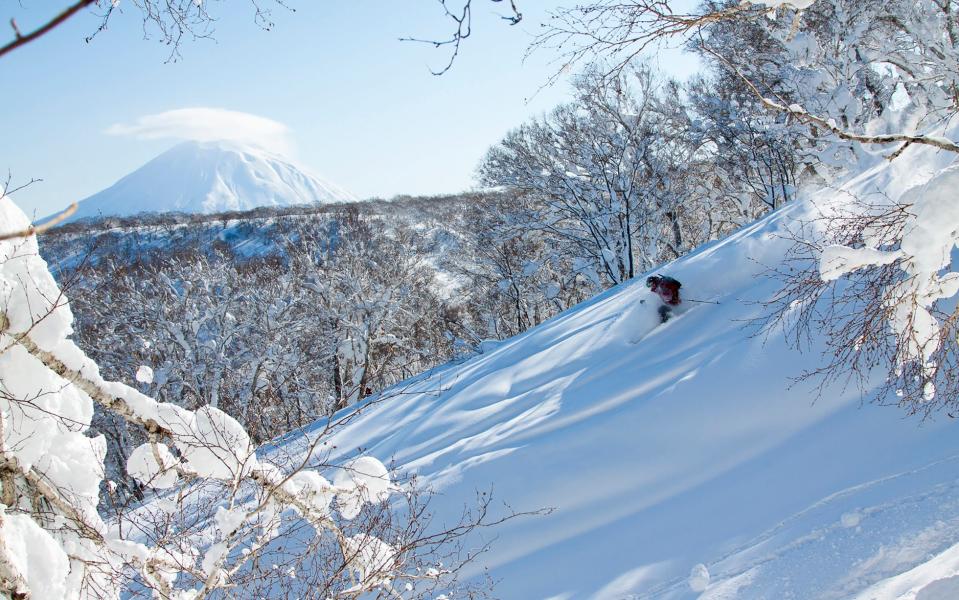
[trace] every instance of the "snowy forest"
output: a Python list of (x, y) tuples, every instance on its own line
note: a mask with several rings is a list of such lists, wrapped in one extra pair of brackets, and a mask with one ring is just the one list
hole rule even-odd
[[(959, 6), (951, 0), (711, 0), (690, 7), (660, 0), (594, 1), (554, 10), (531, 42), (530, 53), (553, 56), (556, 75), (569, 74), (569, 100), (512, 128), (493, 147), (476, 149), (475, 191), (200, 214), (173, 212), (36, 223), (17, 206), (17, 179), (8, 178), (0, 199), (0, 594), (12, 600), (59, 598), (434, 598), (598, 598), (836, 598), (920, 600), (959, 598), (959, 449), (952, 422), (959, 407), (959, 141)], [(120, 9), (142, 13), (144, 28), (175, 49), (212, 24), (222, 3), (88, 0), (72, 4), (33, 32), (17, 28), (0, 51), (0, 64), (45, 44), (45, 34), (82, 11), (95, 10), (103, 37)], [(474, 13), (493, 4), (507, 29), (523, 21), (524, 0), (446, 0), (435, 4), (449, 28), (426, 42), (442, 55), (440, 78), (483, 33), (471, 29)], [(658, 274), (682, 279), (682, 303), (660, 324), (646, 277)], [(680, 47), (700, 60), (700, 73), (676, 79), (649, 58), (664, 44)], [(724, 498), (774, 493), (762, 458), (794, 467), (762, 509)], [(256, 23), (271, 27), (269, 8), (253, 2)], [(692, 521), (713, 509), (715, 521)]]

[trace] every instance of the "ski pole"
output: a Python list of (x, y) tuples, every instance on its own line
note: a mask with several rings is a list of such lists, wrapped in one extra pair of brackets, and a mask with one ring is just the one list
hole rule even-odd
[(703, 303), (707, 303), (719, 305), (720, 303), (717, 301), (713, 301), (699, 300), (686, 298), (682, 301), (690, 302)]

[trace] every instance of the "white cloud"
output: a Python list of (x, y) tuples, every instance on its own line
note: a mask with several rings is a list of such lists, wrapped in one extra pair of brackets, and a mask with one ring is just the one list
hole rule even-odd
[(141, 139), (177, 139), (203, 141), (213, 141), (226, 140), (255, 144), (272, 151), (284, 154), (292, 154), (293, 146), (289, 129), (286, 125), (270, 119), (247, 113), (218, 108), (196, 107), (173, 110), (141, 117), (131, 124), (115, 124), (106, 129), (106, 133), (112, 135), (132, 136)]

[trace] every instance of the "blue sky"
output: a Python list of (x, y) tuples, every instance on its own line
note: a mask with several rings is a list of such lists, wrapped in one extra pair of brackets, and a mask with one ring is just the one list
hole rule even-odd
[[(203, 107), (250, 113), (285, 125), (292, 157), (313, 171), (363, 197), (456, 192), (473, 186), (473, 170), (487, 148), (513, 127), (567, 99), (569, 89), (564, 82), (540, 90), (554, 70), (549, 53), (539, 53), (523, 62), (524, 51), (549, 9), (565, 3), (557, 0), (528, 0), (519, 3), (525, 20), (513, 28), (499, 18), (500, 5), (476, 1), (473, 37), (466, 41), (453, 70), (438, 78), (429, 69), (444, 65), (446, 51), (398, 41), (399, 36), (440, 37), (451, 31), (433, 0), (289, 1), (296, 13), (274, 8), (274, 30), (262, 31), (253, 21), (252, 8), (243, 0), (210, 4), (217, 19), (215, 40), (184, 41), (178, 62), (167, 62), (170, 49), (154, 40), (144, 40), (139, 13), (132, 5), (112, 20), (109, 28), (89, 44), (83, 40), (99, 23), (91, 13), (79, 16), (51, 34), (0, 59), (0, 71), (6, 84), (0, 114), (0, 169), (10, 171), (15, 183), (43, 179), (13, 197), (32, 216), (43, 216), (103, 189), (177, 142), (173, 139), (150, 139), (114, 133), (146, 116), (178, 109)], [(47, 1), (7, 9), (25, 31), (54, 12)], [(655, 60), (662, 71), (685, 76), (696, 63), (673, 51)]]

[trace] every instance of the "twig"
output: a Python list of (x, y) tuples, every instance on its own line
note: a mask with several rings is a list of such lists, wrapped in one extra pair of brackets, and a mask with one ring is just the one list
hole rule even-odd
[[(439, 40), (433, 39), (425, 39), (410, 37), (402, 37), (399, 41), (422, 43), (431, 45), (435, 48), (451, 45), (453, 49), (445, 66), (438, 70), (430, 69), (432, 74), (438, 76), (443, 75), (451, 69), (458, 56), (462, 41), (470, 37), (472, 30), (472, 0), (466, 0), (458, 14), (451, 11), (445, 0), (438, 0), (445, 12), (445, 16), (455, 23), (456, 29), (448, 39)], [(501, 19), (505, 20), (511, 25), (518, 25), (522, 20), (522, 14), (518, 9), (515, 0), (509, 0), (512, 14), (499, 15)], [(504, 0), (490, 0), (494, 2), (501, 2)]]
[(4, 46), (0, 47), (0, 57), (15, 49), (32, 41), (47, 33), (67, 20), (79, 11), (88, 6), (94, 4), (97, 0), (80, 0), (66, 9), (42, 26), (35, 30), (25, 35), (21, 34), (15, 22), (11, 19), (11, 25), (14, 30), (15, 35), (15, 39)]
[(75, 213), (77, 209), (77, 203), (74, 202), (66, 209), (42, 225), (32, 225), (25, 229), (20, 231), (0, 235), (0, 241), (5, 241), (11, 239), (27, 237), (43, 233), (56, 226)]

